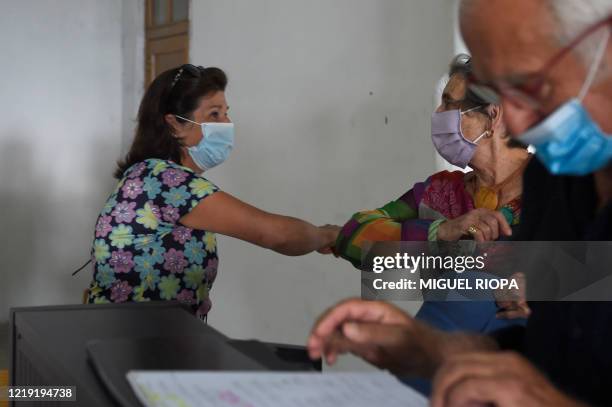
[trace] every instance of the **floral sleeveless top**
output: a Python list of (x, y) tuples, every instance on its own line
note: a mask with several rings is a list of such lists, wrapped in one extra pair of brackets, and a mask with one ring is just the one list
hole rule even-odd
[(180, 224), (178, 220), (190, 212), (198, 203), (219, 190), (211, 182), (190, 170), (171, 161), (156, 159), (149, 159), (134, 165), (128, 169), (107, 201), (96, 222), (92, 253), (94, 268), (93, 279), (89, 288), (88, 303), (171, 300), (183, 302), (190, 305), (197, 316), (205, 316), (211, 308), (209, 292), (216, 276), (218, 263), (216, 237), (214, 233), (189, 228)]

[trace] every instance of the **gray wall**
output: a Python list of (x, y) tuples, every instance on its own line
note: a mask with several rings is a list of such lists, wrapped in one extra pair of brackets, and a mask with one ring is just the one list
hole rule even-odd
[[(192, 1), (191, 61), (206, 66), (219, 66), (227, 71), (230, 81), (227, 97), (237, 129), (237, 145), (229, 161), (207, 175), (223, 189), (263, 209), (300, 217), (315, 223), (344, 223), (354, 211), (381, 205), (403, 193), (415, 182), (431, 174), (436, 165), (430, 138), (430, 119), (435, 84), (444, 72), (453, 53), (453, 2), (449, 0), (310, 0), (231, 0), (222, 2)], [(359, 295), (359, 276), (347, 262), (314, 254), (299, 258), (284, 257), (237, 240), (220, 237), (220, 273), (211, 295), (214, 303), (209, 322), (230, 335), (303, 343), (315, 317), (328, 306), (342, 298)]]
[[(120, 154), (124, 133), (133, 120), (134, 100), (142, 87), (142, 81), (136, 86), (135, 60), (124, 54), (137, 47), (139, 27), (143, 26), (142, 0), (57, 0), (53, 1), (22, 0), (1, 2), (0, 35), (3, 39), (0, 45), (0, 103), (3, 119), (0, 123), (0, 227), (2, 234), (0, 249), (0, 321), (6, 320), (10, 306), (77, 303), (92, 274), (86, 270), (74, 279), (69, 273), (88, 260), (95, 218), (114, 183), (111, 176), (113, 164)], [(123, 15), (131, 15), (128, 26), (133, 31), (125, 35)], [(140, 58), (137, 69), (143, 70)]]
[[(435, 170), (435, 158), (428, 134), (434, 87), (453, 53), (453, 0), (233, 0), (218, 2), (200, 0), (191, 2), (191, 58), (194, 63), (225, 68), (231, 80), (227, 94), (237, 128), (237, 148), (228, 162), (208, 174), (222, 189), (264, 209), (295, 216), (317, 223), (343, 223), (355, 210), (376, 207), (394, 198)], [(136, 107), (142, 93), (142, 0), (2, 1), (0, 35), (11, 40), (0, 44), (0, 105), (5, 119), (0, 124), (0, 223), (3, 233), (0, 248), (0, 321), (6, 319), (9, 306), (77, 303), (91, 276), (88, 271), (73, 279), (69, 272), (88, 258), (95, 218), (114, 183), (111, 177), (113, 164), (130, 141)], [(286, 258), (235, 239), (219, 238), (221, 262), (219, 278), (212, 292), (214, 305), (209, 322), (229, 335), (302, 343), (316, 315), (340, 298), (359, 294), (359, 276), (347, 262), (314, 254), (298, 258)]]

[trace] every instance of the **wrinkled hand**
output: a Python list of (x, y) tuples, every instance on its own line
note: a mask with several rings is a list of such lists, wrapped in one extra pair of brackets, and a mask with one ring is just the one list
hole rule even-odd
[(336, 225), (327, 224), (323, 226), (319, 226), (319, 230), (322, 236), (322, 240), (323, 244), (317, 251), (318, 253), (325, 254), (330, 254), (334, 253), (333, 249), (334, 247), (339, 233), (342, 228)]
[(312, 330), (307, 344), (310, 357), (315, 360), (323, 356), (329, 365), (334, 364), (339, 354), (352, 352), (378, 365), (382, 363), (389, 349), (402, 347), (405, 337), (404, 333), (413, 322), (411, 317), (398, 308), (387, 303), (375, 301), (367, 301), (356, 299), (348, 299), (327, 310), (318, 320)]
[[(511, 236), (512, 231), (505, 217), (498, 211), (481, 208), (475, 209), (461, 216), (454, 219), (450, 219), (440, 224), (438, 231), (438, 240), (451, 241), (456, 241), (467, 235), (471, 236), (478, 242), (497, 240), (501, 236)], [(470, 232), (470, 227), (475, 227), (474, 231)]]
[(510, 352), (487, 352), (485, 353), (471, 353), (459, 355), (449, 358), (438, 371), (434, 379), (431, 407), (474, 406), (521, 407), (539, 406), (570, 407), (584, 406), (566, 396), (558, 390), (530, 363), (520, 355)]
[(518, 291), (515, 289), (496, 290), (494, 294), (496, 300), (496, 304), (500, 309), (495, 316), (500, 319), (507, 319), (528, 318), (531, 312), (526, 300), (526, 279), (524, 273), (517, 272), (510, 277), (515, 280), (519, 287)]
[(351, 299), (341, 302), (324, 313), (315, 324), (307, 343), (309, 354), (312, 359), (325, 358), (328, 364), (334, 364), (339, 354), (350, 352), (379, 367), (387, 369), (397, 374), (411, 374), (417, 371), (419, 375), (431, 376), (438, 364), (437, 356), (422, 347), (423, 343), (432, 344), (431, 351), (436, 352), (436, 341), (431, 339), (438, 331), (429, 330), (424, 326), (400, 309), (391, 304), (379, 301), (366, 301), (358, 299)]

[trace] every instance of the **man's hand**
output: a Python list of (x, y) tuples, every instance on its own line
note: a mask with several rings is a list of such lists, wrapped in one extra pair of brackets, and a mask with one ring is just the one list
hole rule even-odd
[(448, 354), (467, 350), (492, 349), (491, 344), (485, 339), (458, 334), (448, 334), (430, 327), (416, 320), (394, 305), (379, 301), (367, 301), (356, 299), (351, 299), (342, 302), (331, 308), (321, 316), (313, 328), (307, 344), (310, 357), (314, 359), (324, 357), (329, 364), (334, 364), (339, 354), (351, 352), (377, 366), (389, 370), (398, 375), (410, 375), (430, 377)]
[(561, 393), (537, 369), (521, 356), (512, 352), (488, 352), (484, 353), (469, 353), (451, 357), (437, 372), (434, 379), (431, 407), (474, 406), (519, 407), (541, 406), (568, 407), (585, 406)]
[(319, 318), (312, 331), (308, 343), (309, 355), (314, 359), (324, 356), (328, 364), (334, 364), (339, 354), (351, 352), (378, 366), (400, 373), (403, 369), (400, 362), (409, 361), (410, 355), (404, 354), (409, 347), (411, 338), (411, 332), (415, 322), (410, 316), (391, 304), (380, 302), (353, 299), (342, 302), (330, 309)]

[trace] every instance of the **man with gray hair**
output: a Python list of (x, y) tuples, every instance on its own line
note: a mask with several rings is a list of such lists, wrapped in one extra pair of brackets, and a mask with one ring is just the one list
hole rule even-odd
[[(612, 240), (612, 26), (612, 0), (463, 0), (460, 9), (461, 32), (472, 54), (473, 72), (470, 89), (485, 99), (502, 104), (507, 128), (521, 142), (535, 145), (538, 160), (532, 160), (524, 176), (523, 209), (517, 240)], [(443, 333), (415, 320), (393, 305), (376, 301), (347, 300), (331, 308), (315, 324), (308, 343), (311, 358), (323, 356), (332, 364), (339, 353), (352, 352), (399, 375), (413, 375), (434, 378), (432, 405), (438, 407), (450, 405), (551, 406), (612, 405), (612, 302), (530, 302), (532, 312), (526, 327), (515, 327), (488, 336)]]

